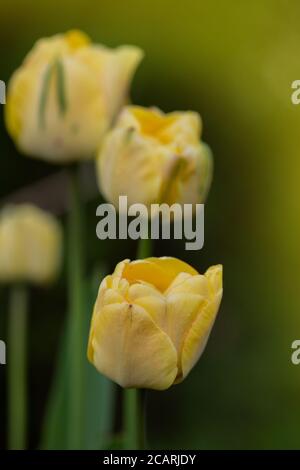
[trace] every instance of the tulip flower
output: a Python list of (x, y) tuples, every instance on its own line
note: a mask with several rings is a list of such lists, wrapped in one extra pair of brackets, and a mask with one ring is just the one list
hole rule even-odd
[(212, 177), (212, 157), (208, 146), (200, 141), (201, 127), (200, 116), (194, 112), (173, 112), (167, 115), (155, 108), (148, 109), (136, 106), (128, 106), (123, 109), (114, 128), (107, 134), (98, 154), (97, 165), (99, 186), (107, 200), (117, 207), (119, 196), (126, 195), (129, 204), (142, 203), (148, 207), (153, 203), (189, 203), (193, 204), (203, 203), (209, 189)]
[(88, 36), (79, 31), (68, 31), (70, 32), (39, 40), (13, 75), (8, 87), (6, 109), (6, 122), (8, 130), (21, 152), (30, 156), (43, 159), (55, 163), (62, 163), (92, 158), (104, 134), (108, 129), (119, 110), (126, 100), (130, 82), (136, 68), (142, 57), (142, 50), (133, 46), (121, 46), (114, 50), (91, 42)]
[(203, 352), (218, 311), (222, 295), (222, 265), (210, 267), (203, 276), (186, 263), (174, 258), (162, 257), (164, 258), (151, 258), (130, 262), (126, 260), (118, 264), (113, 274), (105, 278), (101, 283), (92, 318), (88, 350), (88, 358), (99, 371), (123, 387), (145, 388), (163, 390), (185, 379)]
[(8, 206), (0, 212), (0, 281), (11, 284), (9, 300), (8, 334), (9, 354), (8, 366), (9, 444), (10, 449), (26, 449), (27, 409), (27, 338), (28, 292), (25, 283), (46, 284), (53, 281), (58, 272), (61, 262), (62, 234), (60, 226), (54, 217), (32, 205), (26, 204), (17, 206)]
[(26, 204), (22, 205), (5, 207), (0, 214), (0, 282), (31, 282), (37, 284), (45, 284), (53, 281), (59, 270), (61, 259), (62, 232), (59, 224), (53, 216), (32, 205)]

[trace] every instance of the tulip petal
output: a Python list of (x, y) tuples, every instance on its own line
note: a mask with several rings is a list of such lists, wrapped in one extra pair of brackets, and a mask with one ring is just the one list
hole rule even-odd
[(209, 280), (210, 292), (209, 300), (203, 309), (200, 309), (199, 313), (187, 334), (184, 341), (181, 354), (181, 370), (179, 375), (176, 380), (176, 384), (184, 379), (199, 359), (204, 350), (216, 317), (220, 304), (222, 296), (222, 266), (218, 265), (208, 269), (204, 276)]
[(222, 296), (222, 277), (223, 269), (222, 265), (215, 265), (217, 266), (212, 266), (206, 271), (205, 276), (209, 281), (209, 283), (213, 291), (216, 296)]
[[(101, 148), (97, 161), (98, 179), (101, 190), (109, 201), (113, 203), (117, 206), (120, 195), (126, 195), (130, 204), (134, 202), (142, 203), (147, 205), (157, 201), (161, 180), (162, 170), (164, 163), (165, 156), (162, 150), (155, 147), (152, 142), (144, 141), (140, 138), (135, 129), (129, 122), (126, 128), (115, 128), (108, 134)], [(129, 181), (134, 183), (129, 185)]]
[(166, 300), (164, 296), (156, 289), (150, 285), (140, 284), (133, 284), (129, 289), (128, 293), (129, 301), (145, 309), (147, 313), (151, 316), (152, 320), (164, 331), (163, 325), (166, 313)]
[(191, 275), (197, 275), (198, 273), (194, 268), (187, 263), (183, 261), (173, 257), (162, 257), (158, 258), (154, 257), (151, 257), (146, 260), (152, 263), (164, 270), (165, 275), (171, 276), (173, 280), (179, 273), (187, 273)]
[(84, 33), (82, 31), (78, 30), (74, 29), (76, 30), (69, 30), (65, 35), (65, 40), (67, 44), (71, 51), (75, 51), (81, 48), (89, 45), (91, 41), (89, 37)]
[(160, 390), (166, 389), (172, 385), (177, 374), (177, 354), (172, 343), (166, 334), (158, 328), (143, 308), (125, 302), (121, 304), (115, 304), (104, 307), (96, 318), (94, 329), (94, 333), (90, 339), (90, 348), (92, 353), (89, 357), (99, 371), (124, 387), (146, 388)]
[(197, 294), (206, 297), (209, 295), (209, 284), (207, 279), (205, 275), (197, 274), (199, 275), (191, 275), (187, 273), (182, 272), (175, 278), (165, 293), (165, 295), (177, 293), (193, 294)]
[[(167, 296), (167, 303), (166, 314), (162, 328), (168, 335), (171, 339), (179, 355), (180, 354), (183, 342), (186, 335), (195, 319), (208, 302), (202, 295), (180, 293), (175, 293)], [(181, 368), (179, 363), (179, 369)]]
[(123, 45), (114, 50), (101, 46), (96, 46), (97, 52), (103, 56), (102, 83), (105, 91), (104, 95), (106, 103), (111, 119), (119, 112), (120, 108), (124, 105), (127, 98), (127, 93), (129, 85), (136, 70), (144, 55), (143, 51), (138, 47), (127, 45)]
[(123, 272), (123, 276), (131, 283), (142, 281), (151, 284), (163, 293), (166, 290), (179, 273), (184, 272), (193, 275), (198, 275), (197, 271), (186, 263), (175, 258), (169, 257), (163, 257), (161, 258), (149, 258), (132, 262), (126, 265)]

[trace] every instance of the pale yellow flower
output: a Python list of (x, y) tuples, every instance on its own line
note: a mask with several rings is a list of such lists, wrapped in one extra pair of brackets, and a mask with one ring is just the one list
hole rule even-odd
[(148, 207), (153, 203), (189, 203), (193, 204), (203, 203), (210, 186), (212, 175), (212, 157), (209, 148), (200, 141), (201, 127), (200, 116), (194, 112), (173, 112), (167, 115), (155, 108), (150, 109), (134, 106), (128, 106), (123, 109), (115, 126), (107, 135), (100, 149), (97, 160), (98, 179), (100, 188), (107, 200), (118, 206), (119, 195), (127, 195), (129, 204), (142, 203)]
[(0, 282), (30, 282), (40, 284), (48, 283), (54, 280), (58, 273), (61, 264), (62, 240), (62, 231), (59, 223), (53, 216), (32, 205), (24, 204), (25, 205), (9, 206), (0, 212)]
[(126, 260), (118, 264), (113, 274), (106, 277), (101, 283), (92, 318), (88, 350), (89, 359), (99, 371), (122, 386), (163, 390), (185, 378), (201, 356), (206, 344), (220, 305), (222, 294), (222, 265), (217, 265), (208, 269), (205, 274), (201, 275), (189, 265), (176, 258), (151, 258), (130, 262)]
[(81, 31), (68, 31), (70, 32), (39, 40), (25, 59), (22, 65), (13, 75), (8, 87), (6, 110), (6, 123), (9, 132), (21, 151), (30, 156), (60, 163), (93, 157), (104, 134), (110, 126), (112, 121), (127, 98), (128, 89), (135, 70), (142, 57), (142, 50), (133, 46), (122, 46), (115, 49), (110, 49), (101, 45), (91, 43), (89, 38)]

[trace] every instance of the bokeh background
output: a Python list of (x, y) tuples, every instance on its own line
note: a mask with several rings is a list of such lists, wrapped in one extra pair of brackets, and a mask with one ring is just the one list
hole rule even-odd
[[(7, 81), (37, 38), (76, 28), (84, 30), (96, 41), (112, 46), (126, 43), (139, 45), (145, 52), (145, 58), (136, 75), (132, 87), (132, 100), (135, 104), (160, 106), (164, 111), (194, 109), (202, 115), (204, 126), (203, 138), (212, 147), (215, 159), (214, 182), (206, 205), (205, 224), (205, 247), (199, 252), (185, 252), (183, 242), (157, 243), (154, 250), (157, 255), (174, 255), (189, 262), (201, 271), (216, 263), (224, 264), (224, 296), (218, 319), (203, 357), (186, 381), (164, 393), (152, 392), (148, 393), (148, 440), (151, 448), (244, 449), (300, 448), (300, 368), (291, 363), (291, 342), (300, 337), (299, 256), (300, 107), (291, 104), (291, 82), (300, 78), (300, 3), (296, 0), (255, 0), (251, 2), (234, 1), (170, 0), (113, 0), (43, 0), (0, 0), (0, 79)], [(51, 289), (31, 289), (29, 360), (30, 364), (30, 448), (40, 446), (47, 401), (59, 355), (59, 347), (66, 317), (66, 281), (64, 269), (60, 279)], [(0, 204), (19, 197), (26, 199), (33, 185), (51, 174), (55, 180), (59, 168), (23, 157), (17, 151), (4, 130), (2, 105), (0, 116)], [(96, 238), (96, 207), (102, 200), (96, 192), (90, 196), (87, 206), (86, 240), (87, 272), (100, 273), (101, 269), (111, 270), (120, 258), (135, 257), (134, 242), (100, 241)], [(0, 446), (6, 447), (5, 366), (0, 366)], [(0, 339), (6, 340), (7, 308), (7, 287), (0, 286)], [(42, 205), (57, 207), (53, 187), (39, 182), (36, 194)], [(121, 410), (120, 389), (108, 389), (118, 404), (112, 427), (118, 434)], [(57, 211), (64, 222), (64, 206)]]

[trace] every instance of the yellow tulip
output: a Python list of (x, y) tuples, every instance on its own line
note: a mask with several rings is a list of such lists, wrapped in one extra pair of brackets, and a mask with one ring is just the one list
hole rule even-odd
[(54, 279), (57, 274), (61, 264), (62, 238), (62, 233), (61, 228), (57, 220), (51, 215), (34, 206), (27, 204), (15, 206), (9, 206), (1, 211), (0, 216), (0, 282), (22, 282), (27, 281), (39, 284), (49, 283)]
[(210, 267), (203, 276), (186, 263), (174, 258), (162, 258), (151, 258), (130, 262), (126, 260), (118, 264), (113, 274), (106, 277), (101, 283), (92, 318), (88, 349), (88, 358), (99, 371), (122, 386), (163, 390), (175, 383), (179, 383), (185, 378), (201, 356), (206, 344), (220, 305), (222, 294), (222, 265)]
[(114, 50), (92, 43), (86, 35), (79, 31), (71, 31), (48, 38), (39, 40), (25, 59), (22, 65), (14, 74), (8, 87), (6, 110), (6, 123), (9, 132), (19, 148), (24, 154), (58, 163), (62, 163), (93, 157), (104, 134), (110, 126), (112, 121), (127, 98), (127, 92), (135, 70), (142, 57), (142, 50), (133, 46), (122, 46)]
[(129, 204), (142, 203), (148, 207), (153, 203), (189, 203), (193, 204), (203, 203), (210, 186), (212, 175), (212, 157), (209, 148), (200, 141), (201, 122), (199, 114), (192, 112), (173, 112), (167, 115), (155, 108), (150, 109), (134, 106), (128, 106), (123, 109), (115, 126), (106, 136), (97, 158), (97, 168), (99, 186), (107, 200), (118, 206), (119, 196), (127, 195)]

